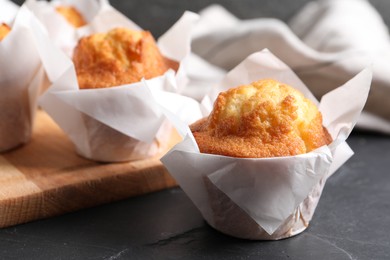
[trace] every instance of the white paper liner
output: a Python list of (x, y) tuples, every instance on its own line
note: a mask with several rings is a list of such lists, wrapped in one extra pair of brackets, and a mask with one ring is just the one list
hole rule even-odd
[(154, 156), (167, 148), (167, 141), (169, 139), (172, 132), (172, 128), (168, 121), (165, 121), (161, 126), (156, 134), (155, 138), (150, 142), (141, 142), (137, 139), (133, 138), (121, 133), (110, 127), (84, 114), (82, 118), (86, 128), (90, 154), (84, 154), (84, 150), (77, 150), (77, 152), (85, 157), (98, 161), (107, 162), (118, 162), (143, 159)]
[[(92, 22), (95, 16), (100, 12), (104, 12), (103, 8), (104, 4), (103, 1), (77, 0), (67, 0), (47, 1), (27, 0), (25, 4), (36, 16), (41, 22), (47, 30), (51, 40), (69, 56), (71, 56), (73, 50), (76, 45), (80, 35)], [(59, 13), (55, 9), (59, 6), (72, 6), (76, 8), (87, 22), (85, 26), (78, 28), (76, 28), (72, 25)]]
[[(328, 146), (321, 147), (309, 153), (290, 157), (261, 158), (257, 159), (249, 158), (237, 158), (201, 153), (188, 126), (176, 119), (172, 115), (172, 120), (180, 133), (185, 136), (184, 140), (169, 151), (161, 160), (175, 179), (201, 212), (206, 221), (217, 230), (236, 237), (250, 239), (279, 239), (291, 236), (302, 232), (307, 226), (312, 217), (326, 179), (338, 169), (353, 153), (345, 141), (355, 124), (363, 108), (368, 95), (372, 74), (370, 69), (366, 69), (344, 85), (328, 93), (319, 104), (319, 108), (323, 115), (324, 125), (328, 130), (334, 141)], [(251, 55), (230, 72), (216, 89), (217, 92), (265, 78), (272, 78), (295, 87), (315, 102), (317, 102), (306, 87), (287, 66), (268, 51), (266, 50)]]
[[(93, 160), (109, 162), (126, 161), (146, 158), (155, 155), (162, 150), (171, 137), (160, 106), (166, 102), (159, 99), (167, 98), (168, 105), (166, 109), (176, 114), (182, 103), (197, 103), (192, 99), (176, 94), (185, 82), (185, 77), (182, 65), (190, 51), (189, 42), (190, 44), (189, 34), (198, 17), (195, 13), (185, 12), (176, 24), (162, 36), (163, 41), (158, 44), (163, 55), (180, 63), (178, 71), (168, 70), (164, 75), (148, 80), (143, 80), (137, 83), (101, 89), (79, 89), (75, 71), (72, 61), (50, 42), (42, 38), (40, 53), (49, 78), (53, 83), (50, 87), (42, 96), (39, 103), (66, 133), (75, 145), (78, 153), (83, 156)], [(82, 28), (83, 33), (90, 33), (106, 31), (115, 27), (122, 27), (136, 29), (140, 28), (114, 9), (107, 2), (102, 1), (101, 8), (88, 25)], [(193, 116), (182, 114), (185, 121), (191, 122)], [(179, 37), (181, 41), (176, 42)]]
[(5, 24), (11, 25), (13, 22), (19, 9), (19, 6), (12, 2), (7, 0), (0, 0), (0, 7), (1, 5), (0, 12), (0, 23), (7, 23)]
[[(31, 135), (36, 107), (37, 97), (43, 76), (43, 72), (40, 60), (31, 28), (31, 24), (37, 22), (32, 14), (25, 8), (20, 8), (13, 24), (10, 32), (0, 43), (0, 89), (1, 93), (0, 98), (0, 151), (5, 151), (16, 147), (29, 141)], [(6, 12), (7, 4), (3, 7), (2, 11)], [(11, 12), (14, 10), (11, 4)]]

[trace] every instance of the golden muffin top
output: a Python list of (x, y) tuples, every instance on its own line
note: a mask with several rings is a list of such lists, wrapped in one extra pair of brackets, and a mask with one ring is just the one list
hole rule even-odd
[(8, 34), (11, 30), (11, 29), (7, 24), (3, 23), (1, 24), (0, 25), (0, 41), (4, 39)]
[(86, 22), (83, 17), (77, 9), (72, 6), (57, 6), (56, 9), (56, 11), (62, 15), (68, 22), (70, 24), (76, 28), (78, 28), (83, 26), (87, 23)]
[(237, 157), (259, 158), (268, 157), (288, 156), (306, 153), (331, 142), (331, 138), (327, 131), (322, 125), (322, 116), (315, 104), (305, 97), (297, 90), (287, 85), (271, 79), (255, 81), (248, 85), (243, 85), (220, 93), (214, 104), (214, 107), (209, 117), (202, 119), (191, 125), (191, 129), (197, 142), (201, 152)]
[(162, 56), (151, 33), (147, 31), (137, 31), (124, 28), (115, 28), (106, 33), (98, 33), (82, 38), (79, 42), (74, 51), (73, 58), (78, 78), (80, 88), (102, 88), (115, 86), (137, 82), (143, 78), (148, 79), (164, 74), (170, 67), (174, 67), (173, 63)]

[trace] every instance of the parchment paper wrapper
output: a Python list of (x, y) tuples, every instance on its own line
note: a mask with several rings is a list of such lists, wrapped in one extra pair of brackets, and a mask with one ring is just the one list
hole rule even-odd
[[(27, 0), (25, 4), (37, 17), (48, 31), (48, 34), (51, 40), (69, 56), (71, 56), (74, 48), (76, 45), (79, 38), (84, 34), (83, 32), (92, 24), (95, 17), (105, 11), (103, 6), (109, 6), (108, 1), (72, 0), (59, 0), (49, 1)], [(59, 6), (70, 6), (75, 7), (77, 11), (81, 14), (87, 25), (77, 28), (72, 25), (59, 13), (55, 9)], [(112, 9), (116, 16), (121, 16), (121, 14)], [(124, 17), (123, 22), (129, 19)]]
[[(32, 132), (33, 122), (36, 106), (37, 97), (43, 76), (43, 72), (34, 37), (31, 28), (31, 24), (38, 22), (32, 14), (25, 8), (20, 8), (16, 18), (12, 26), (11, 32), (0, 42), (0, 141), (0, 152), (14, 148), (29, 141)], [(7, 13), (7, 8), (10, 7), (9, 15), (15, 10), (15, 6), (11, 5), (1, 5), (1, 12)], [(9, 17), (8, 22), (13, 19)]]
[(0, 7), (1, 5), (0, 12), (0, 23), (4, 22), (9, 25), (13, 23), (14, 20), (19, 9), (19, 6), (12, 2), (7, 0), (0, 0)]
[[(184, 140), (169, 151), (161, 160), (175, 179), (201, 212), (205, 220), (214, 228), (228, 235), (248, 239), (274, 240), (289, 237), (299, 233), (306, 229), (312, 217), (327, 178), (337, 170), (353, 153), (345, 141), (355, 124), (362, 110), (368, 95), (372, 74), (370, 69), (366, 69), (342, 86), (325, 95), (319, 104), (324, 120), (323, 124), (328, 130), (334, 141), (328, 146), (321, 147), (309, 153), (295, 156), (253, 159), (254, 158), (237, 158), (200, 153), (194, 138), (188, 127), (173, 116), (171, 118), (180, 133), (185, 136)], [(290, 69), (268, 51), (266, 50), (251, 55), (235, 68), (229, 72), (214, 92), (218, 92), (264, 78), (273, 78), (294, 87), (302, 92), (308, 98), (318, 103), (306, 87)], [(211, 104), (205, 100), (205, 115), (209, 115)], [(215, 99), (215, 94), (211, 93), (211, 100)]]
[[(166, 57), (179, 63), (179, 67), (176, 73), (172, 70), (167, 71), (164, 75), (148, 80), (143, 80), (137, 83), (101, 89), (79, 89), (75, 71), (72, 61), (49, 41), (40, 45), (45, 48), (41, 50), (44, 64), (47, 69), (49, 78), (53, 83), (40, 99), (40, 104), (67, 134), (75, 145), (78, 153), (87, 158), (99, 161), (112, 162), (136, 160), (146, 158), (155, 155), (163, 149), (169, 140), (171, 132), (170, 125), (166, 122), (160, 106), (166, 102), (159, 99), (167, 98), (167, 109), (174, 113), (179, 112), (184, 103), (197, 104), (194, 100), (175, 93), (186, 84), (185, 72), (182, 65), (190, 51), (190, 39), (189, 35), (197, 18), (196, 14), (186, 12), (175, 25), (160, 38), (158, 43), (161, 53)], [(93, 21), (83, 28), (83, 32), (92, 33), (106, 31), (116, 27), (139, 29), (136, 25), (115, 10), (104, 1), (98, 13), (94, 17)], [(184, 120), (192, 121), (193, 114), (183, 115)]]

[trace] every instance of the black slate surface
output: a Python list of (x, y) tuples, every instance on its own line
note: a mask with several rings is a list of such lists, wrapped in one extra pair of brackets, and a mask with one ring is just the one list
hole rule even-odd
[[(390, 137), (374, 133), (354, 131), (348, 142), (356, 154), (328, 180), (321, 199), (309, 228), (299, 236), (279, 241), (268, 242), (240, 240), (226, 236), (214, 230), (205, 223), (197, 210), (180, 188), (173, 189), (121, 201), (52, 218), (0, 230), (0, 259), (318, 259), (390, 259)], [(186, 9), (196, 12), (213, 2), (204, 0), (192, 1), (129, 1), (111, 0), (112, 4), (144, 28), (151, 30), (154, 35), (158, 36), (168, 29)], [(287, 20), (307, 1), (258, 1), (254, 0), (234, 1), (216, 1), (225, 6), (240, 18), (269, 17), (276, 17)], [(390, 2), (386, 0), (371, 1), (383, 15), (386, 22), (390, 23)]]
[(177, 188), (138, 197), (65, 215), (0, 230), (0, 259), (156, 259), (319, 259), (390, 259), (390, 176), (389, 172), (390, 146), (390, 137), (375, 134), (354, 132), (348, 142), (356, 153), (327, 183), (313, 219), (308, 229), (298, 236), (280, 241), (249, 241), (237, 239), (223, 235), (206, 224), (197, 210), (181, 189)]

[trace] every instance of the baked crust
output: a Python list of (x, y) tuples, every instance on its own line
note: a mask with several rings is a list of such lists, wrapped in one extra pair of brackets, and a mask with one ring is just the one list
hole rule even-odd
[(106, 33), (99, 33), (88, 36), (81, 39), (74, 51), (73, 59), (78, 77), (79, 86), (81, 89), (92, 88), (103, 88), (138, 82), (143, 78), (148, 79), (164, 74), (170, 67), (176, 67), (173, 63), (164, 58), (161, 54), (151, 33), (147, 31), (137, 31), (124, 28), (116, 28)]
[(72, 6), (57, 6), (56, 9), (56, 11), (62, 15), (67, 21), (70, 24), (74, 27), (77, 28), (84, 26), (86, 23), (86, 21), (78, 10)]
[(4, 39), (8, 34), (11, 30), (11, 29), (7, 24), (3, 23), (1, 24), (0, 25), (0, 41)]
[(214, 104), (213, 110), (209, 116), (196, 122), (190, 126), (201, 152), (236, 157), (257, 158), (270, 157), (289, 156), (306, 153), (324, 145), (329, 144), (332, 140), (328, 132), (322, 125), (322, 116), (315, 105), (298, 91), (291, 87), (271, 79), (255, 81), (248, 85), (243, 85), (219, 94)]

